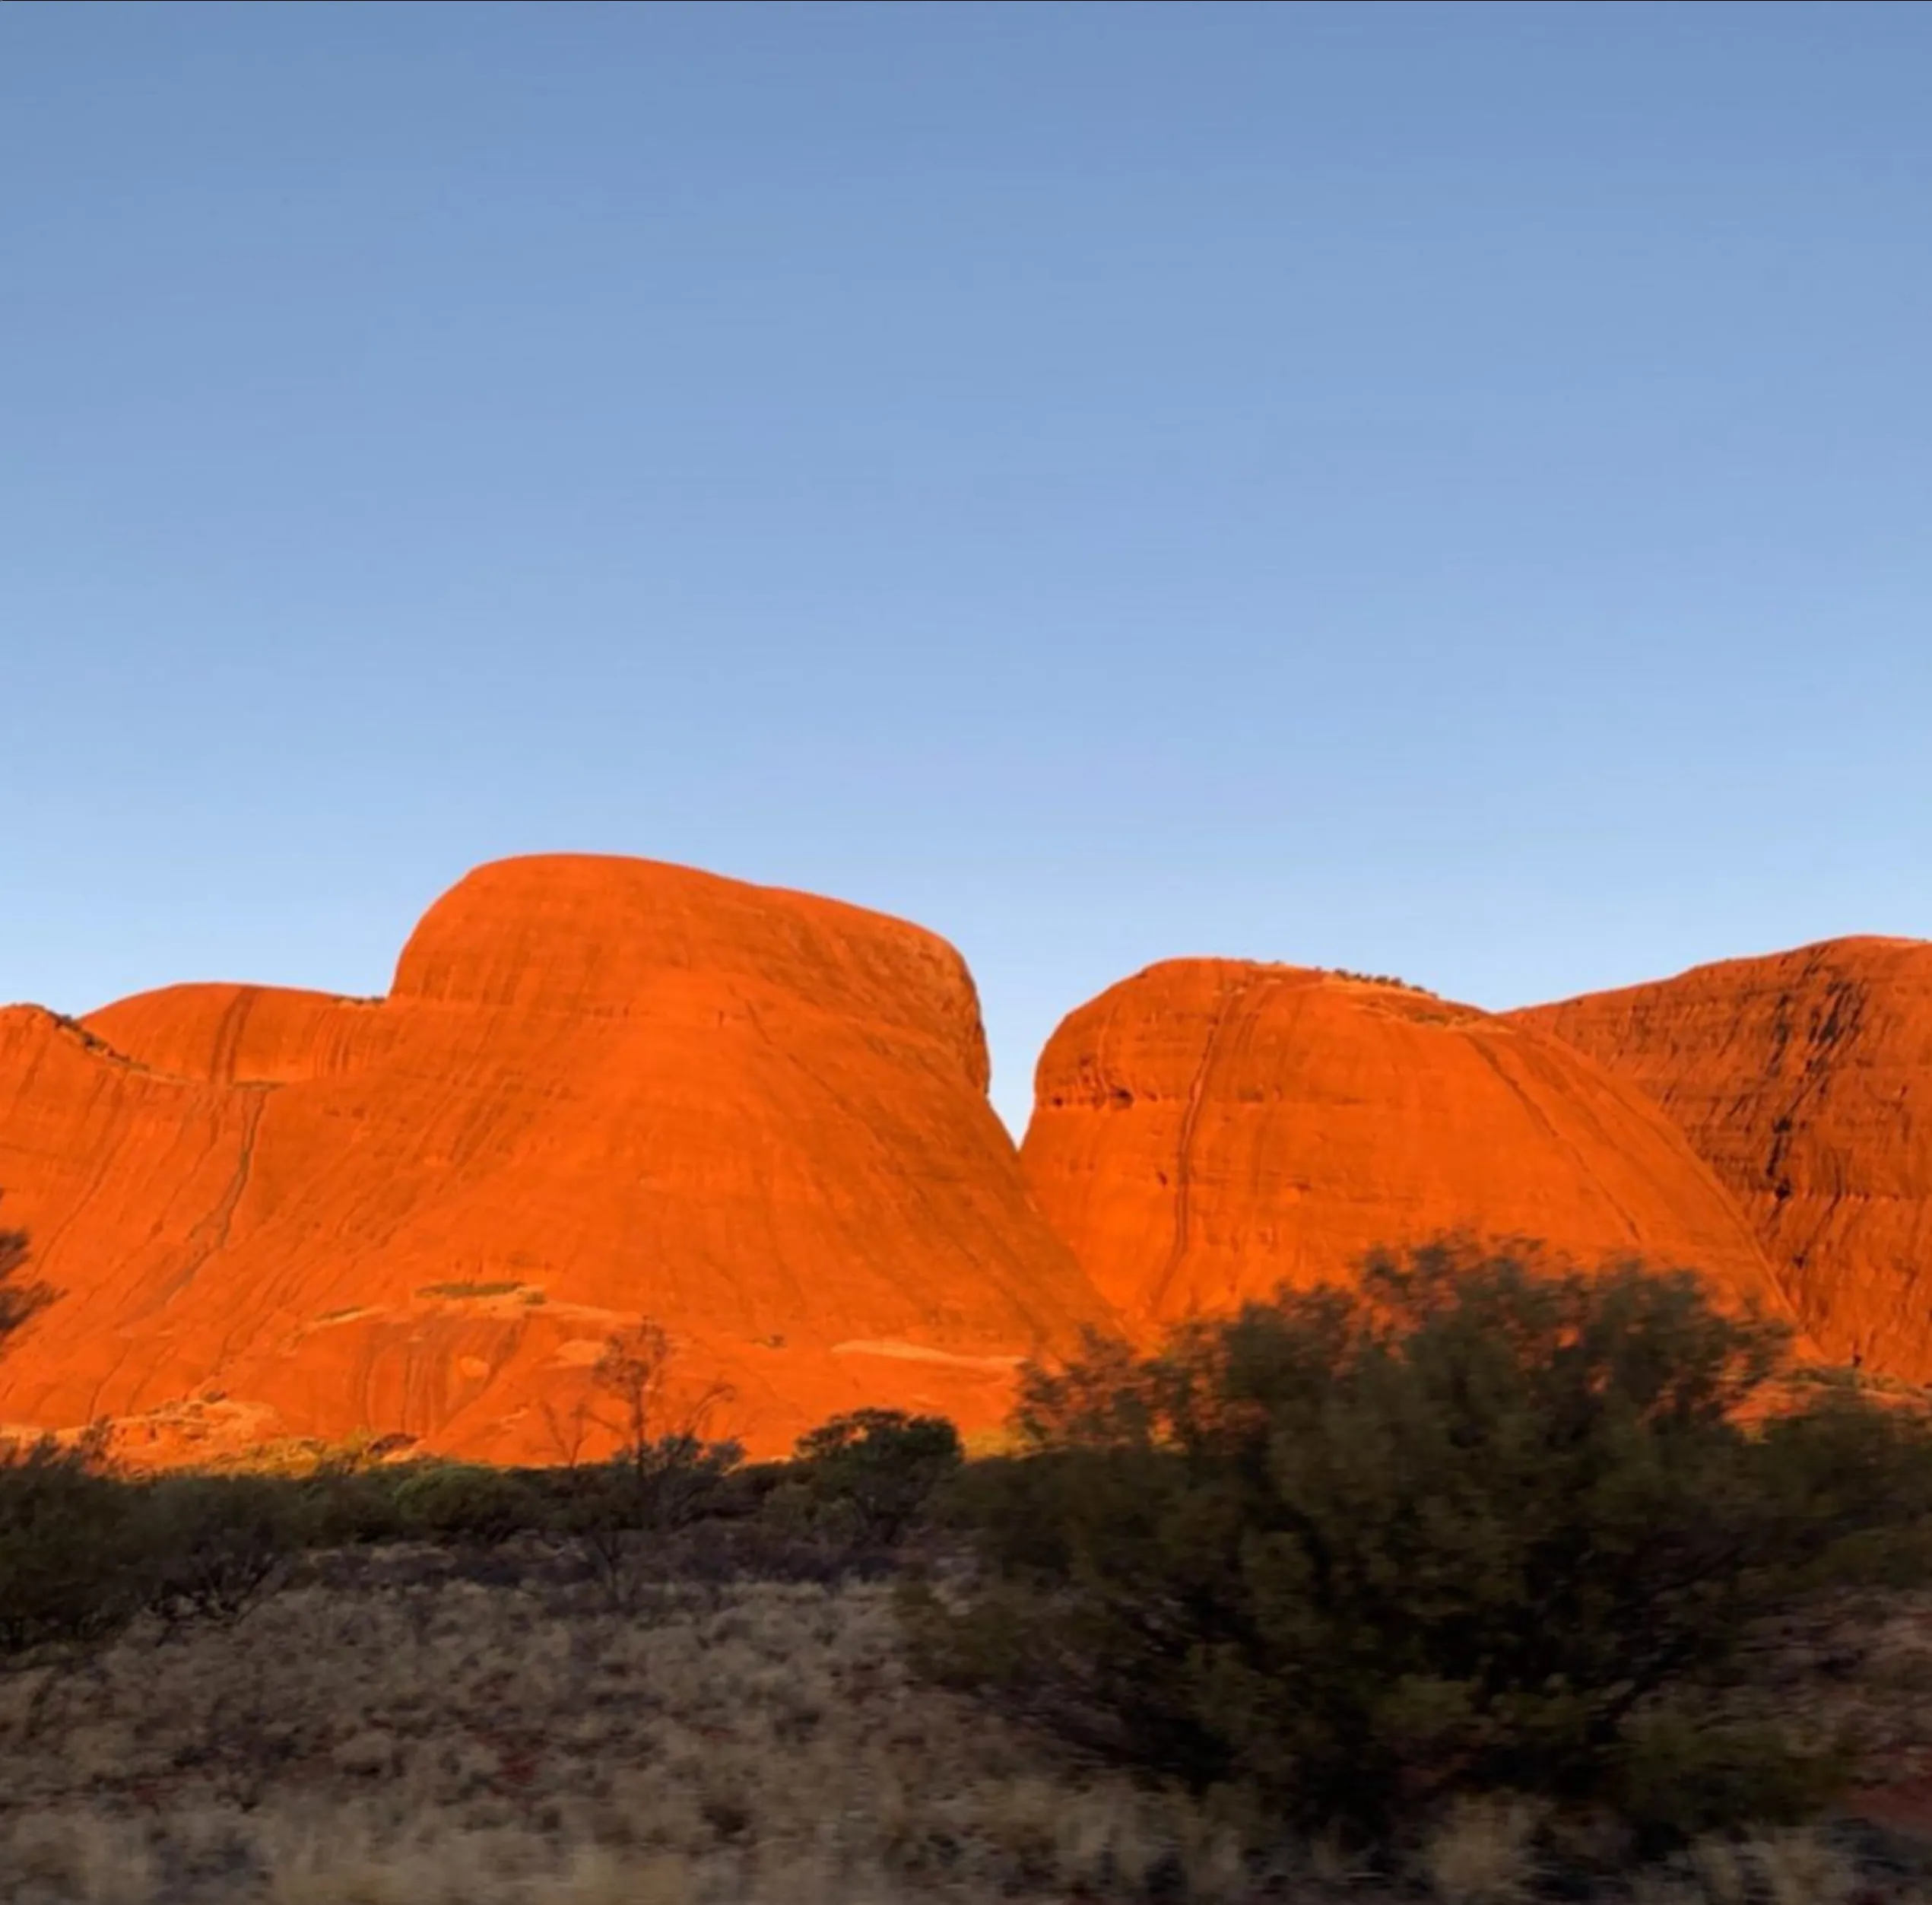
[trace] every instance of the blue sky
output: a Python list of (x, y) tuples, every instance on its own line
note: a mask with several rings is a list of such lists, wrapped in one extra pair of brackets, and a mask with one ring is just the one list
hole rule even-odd
[(920, 919), (961, 946), (981, 981), (1003, 1111), (1023, 1119), (1037, 1047), (1065, 1010), (1155, 957), (1208, 951), (1375, 969), (1499, 1007), (1849, 931), (1932, 932), (1932, 8), (1766, 6), (5, 8), (0, 14), (0, 993), (81, 1011), (134, 989), (198, 976), (380, 991), (414, 916), (471, 864), (550, 848), (639, 853), (831, 894)]

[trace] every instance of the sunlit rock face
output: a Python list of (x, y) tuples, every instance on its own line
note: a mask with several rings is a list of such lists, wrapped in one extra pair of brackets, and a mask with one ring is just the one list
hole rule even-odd
[(830, 1412), (868, 1403), (943, 1409), (970, 1429), (1003, 1414), (1017, 1358), (1066, 1345), (1106, 1309), (1028, 1197), (1011, 1143), (986, 1100), (987, 1056), (972, 982), (954, 950), (918, 928), (831, 901), (643, 861), (548, 856), (483, 866), (436, 903), (404, 948), (389, 996), (370, 1002), (246, 986), (181, 986), (114, 1004), (77, 1024), (30, 1006), (0, 1011), (0, 1215), (33, 1234), (36, 1274), (61, 1294), (0, 1360), (0, 1418), (46, 1427), (122, 1418), (130, 1453), (183, 1459), (222, 1440), (401, 1432), (435, 1448), (500, 1459), (557, 1459), (579, 1436), (598, 1346), (643, 1315), (670, 1332), (687, 1395), (728, 1388), (709, 1425), (771, 1450)]
[(1448, 1230), (1488, 1238), (1531, 1237), (1585, 1262), (1629, 1256), (1700, 1268), (1727, 1297), (1783, 1307), (1765, 1259), (1738, 1208), (1678, 1129), (1641, 1094), (1553, 1037), (1404, 986), (1286, 966), (1188, 959), (1158, 964), (1109, 989), (1064, 1021), (1042, 1056), (1023, 1159), (1036, 1199), (1109, 1301), (1144, 1333), (1191, 1314), (1216, 1313), (1285, 1283), (1302, 1287), (1346, 1274), (1371, 1247), (1421, 1241)]
[(1514, 1022), (1559, 1037), (1647, 1095), (1677, 1124), (1742, 1208), (1793, 1303), (1825, 1356), (1919, 1382), (1932, 1381), (1932, 942), (1861, 937), (1701, 967), (1675, 978), (1513, 1014)]

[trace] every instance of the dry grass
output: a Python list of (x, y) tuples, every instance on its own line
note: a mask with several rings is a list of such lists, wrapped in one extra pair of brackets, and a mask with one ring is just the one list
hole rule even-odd
[(1534, 1842), (1543, 1809), (1514, 1795), (1463, 1801), (1452, 1807), (1426, 1841), (1419, 1864), (1433, 1894), (1448, 1905), (1515, 1905), (1531, 1896), (1537, 1868)]
[(33, 1675), (0, 1684), (0, 1895), (11, 1900), (144, 1905), (158, 1900), (270, 1900), (283, 1905), (493, 1905), (494, 1901), (836, 1900), (1141, 1893), (1166, 1881), (1198, 1898), (1221, 1897), (1241, 1873), (1236, 1848), (1186, 1808), (1109, 1776), (1075, 1777), (968, 1707), (909, 1683), (900, 1662), (888, 1587), (757, 1586), (680, 1591), (647, 1623), (522, 1590), (457, 1581), (285, 1592), (233, 1631), (199, 1630), (174, 1642), (137, 1635), (50, 1684)]
[[(1369, 1884), (1347, 1857), (1323, 1845), (1256, 1846), (1199, 1807), (1065, 1760), (905, 1673), (888, 1586), (745, 1585), (671, 1589), (646, 1620), (624, 1618), (557, 1587), (432, 1578), (381, 1561), (359, 1585), (291, 1587), (233, 1629), (135, 1634), (71, 1672), (0, 1680), (0, 1897), (14, 1905), (913, 1905), (930, 1900), (1310, 1900), (1436, 1897), (1448, 1905), (1509, 1905), (1531, 1895), (1536, 1814), (1508, 1801), (1461, 1808), (1421, 1845), (1408, 1881)], [(1868, 1891), (1837, 1841), (1802, 1834), (1715, 1847), (1616, 1891), (1653, 1905), (1832, 1905), (1925, 1894)]]

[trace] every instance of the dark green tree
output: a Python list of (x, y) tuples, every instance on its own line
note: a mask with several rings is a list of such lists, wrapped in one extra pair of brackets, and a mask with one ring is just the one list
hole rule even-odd
[[(33, 1654), (45, 1645), (95, 1640), (123, 1625), (139, 1606), (139, 1592), (130, 1563), (132, 1551), (125, 1494), (100, 1472), (98, 1438), (65, 1444), (45, 1436), (15, 1440), (0, 1446), (0, 1658)], [(25, 1276), (30, 1255), (27, 1235), (17, 1230), (0, 1230), (0, 1353), (11, 1337), (53, 1299), (50, 1288)]]
[(1614, 1808), (1656, 1833), (1802, 1811), (1842, 1768), (1835, 1757), (1741, 1724), (1726, 1697), (1775, 1623), (1823, 1592), (1908, 1576), (1923, 1559), (1919, 1530), (1932, 1506), (1932, 1455), (1922, 1420), (1839, 1396), (1791, 1413), (1781, 1399), (1791, 1338), (1781, 1324), (1715, 1309), (1696, 1277), (1626, 1265), (1587, 1273), (1525, 1248), (1489, 1254), (1450, 1241), (1402, 1256), (1375, 1254), (1349, 1287), (1281, 1294), (1223, 1321), (1188, 1325), (1153, 1356), (1096, 1341), (1069, 1368), (1028, 1376), (1018, 1418), (1028, 1454), (969, 1472), (958, 1507), (981, 1565), (962, 1597), (916, 1600), (914, 1639), (928, 1668), (1099, 1751), (1199, 1787), (1239, 1789), (1277, 1813), (1374, 1829), (1459, 1792), (1510, 1789)]
[(30, 1280), (24, 1275), (30, 1256), (28, 1234), (21, 1230), (0, 1228), (0, 1348), (27, 1322), (53, 1300), (54, 1292), (46, 1284)]
[(794, 1459), (815, 1514), (843, 1519), (852, 1538), (864, 1544), (889, 1548), (903, 1541), (938, 1489), (960, 1468), (963, 1456), (957, 1430), (948, 1419), (885, 1408), (867, 1408), (836, 1417), (798, 1439)]

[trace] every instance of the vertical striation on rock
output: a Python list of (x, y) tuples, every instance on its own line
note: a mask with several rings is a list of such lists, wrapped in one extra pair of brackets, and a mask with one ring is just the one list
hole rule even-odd
[(1630, 1255), (1702, 1269), (1726, 1293), (1784, 1308), (1744, 1219), (1680, 1132), (1641, 1095), (1554, 1039), (1413, 989), (1292, 967), (1196, 958), (1160, 964), (1111, 988), (1066, 1019), (1042, 1053), (1022, 1157), (1036, 1199), (1109, 1301), (1143, 1330), (1266, 1294), (1282, 1281), (1302, 1287), (1344, 1273), (1372, 1247), (1415, 1243), (1449, 1230), (1495, 1238), (1532, 1237), (1581, 1259)]
[(1918, 1382), (1932, 1381), (1932, 942), (1854, 937), (1762, 957), (1724, 960), (1668, 979), (1519, 1011), (1512, 1019), (1562, 1039), (1648, 1094), (1683, 1130), (1743, 1208), (1803, 1321), (1825, 1355)]
[(604, 1338), (643, 1315), (671, 1332), (690, 1387), (730, 1386), (712, 1425), (769, 1449), (835, 1410), (873, 1402), (944, 1409), (969, 1427), (998, 1419), (1018, 1358), (1064, 1345), (1107, 1310), (1029, 1199), (1011, 1143), (986, 1100), (987, 1056), (972, 982), (954, 950), (918, 928), (833, 902), (645, 861), (542, 856), (481, 867), (433, 905), (402, 952), (391, 995), (377, 1002), (249, 986), (182, 986), (115, 1004), (77, 1027), (27, 1007), (0, 1014), (0, 1187), (34, 1240), (37, 1272), (63, 1294), (0, 1363), (0, 1418), (52, 1426), (161, 1411), (179, 1426), (184, 1398), (219, 1390), (221, 1409), (284, 1433), (400, 1432), (471, 1455), (557, 1459)]

